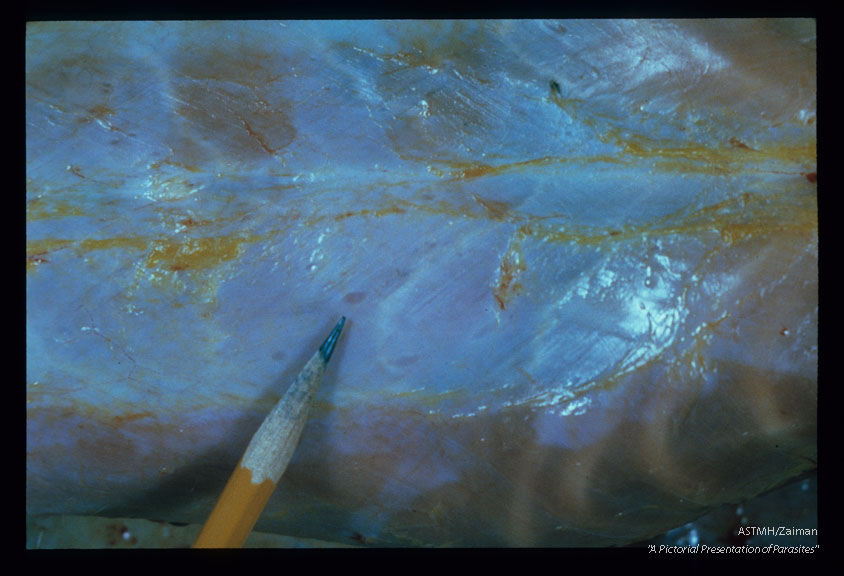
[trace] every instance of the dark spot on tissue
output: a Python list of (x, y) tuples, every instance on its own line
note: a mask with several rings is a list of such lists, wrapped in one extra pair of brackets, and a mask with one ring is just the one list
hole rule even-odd
[(358, 303), (362, 301), (366, 298), (366, 292), (348, 292), (343, 298), (343, 302), (354, 304)]

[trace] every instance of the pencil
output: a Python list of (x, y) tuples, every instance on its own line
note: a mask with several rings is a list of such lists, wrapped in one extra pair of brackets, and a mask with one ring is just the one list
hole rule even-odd
[(346, 317), (342, 317), (328, 337), (298, 375), (287, 391), (263, 422), (253, 437), (196, 540), (193, 548), (238, 548), (243, 545), (292, 457), (308, 415), (309, 409), (323, 373), (344, 325)]

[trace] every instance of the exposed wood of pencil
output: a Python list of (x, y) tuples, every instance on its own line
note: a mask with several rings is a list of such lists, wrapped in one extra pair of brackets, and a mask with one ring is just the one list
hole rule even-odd
[(308, 362), (293, 383), (256, 432), (194, 544), (194, 548), (235, 548), (243, 545), (281, 477), (295, 450), (300, 435), (308, 416), (309, 409), (323, 373), (345, 319), (343, 318), (320, 349)]

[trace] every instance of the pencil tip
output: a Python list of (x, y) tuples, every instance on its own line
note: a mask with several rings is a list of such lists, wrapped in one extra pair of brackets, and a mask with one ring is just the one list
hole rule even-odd
[(332, 354), (337, 341), (344, 325), (346, 319), (344, 315), (335, 326), (333, 330), (320, 347), (319, 351), (323, 359), (327, 364)]

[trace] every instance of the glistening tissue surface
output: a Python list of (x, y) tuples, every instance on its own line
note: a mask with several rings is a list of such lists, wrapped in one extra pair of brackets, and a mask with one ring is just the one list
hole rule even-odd
[(816, 38), (813, 20), (517, 21), (77, 22), (28, 23), (26, 33), (27, 515), (90, 515), (202, 523), (254, 430), (341, 315), (349, 318), (293, 460), (257, 526), (259, 531), (330, 542), (387, 546), (601, 546), (635, 544), (813, 471), (817, 462), (818, 251), (816, 140)]

